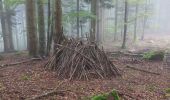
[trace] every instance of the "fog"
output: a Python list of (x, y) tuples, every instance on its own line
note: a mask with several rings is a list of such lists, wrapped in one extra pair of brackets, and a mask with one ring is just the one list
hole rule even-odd
[(169, 0), (154, 0), (153, 4), (154, 6), (153, 22), (153, 23), (152, 27), (153, 26), (151, 29), (151, 31), (154, 35), (154, 33), (161, 34), (165, 34), (169, 35), (170, 33), (170, 22), (169, 17), (170, 19), (170, 12), (169, 14), (170, 5), (169, 7), (170, 3)]
[[(170, 11), (169, 13), (170, 5), (169, 7), (170, 4), (169, 0), (151, 0), (147, 1), (149, 2), (151, 9), (151, 14), (148, 19), (147, 22), (147, 24), (145, 28), (145, 34), (147, 39), (147, 36), (154, 38), (155, 37), (160, 37), (160, 40), (163, 36), (165, 37), (170, 35), (170, 19), (169, 21), (170, 15)], [(15, 8), (16, 13), (14, 17), (13, 15), (13, 22), (14, 24), (12, 30), (13, 28), (13, 35), (12, 33), (13, 39), (14, 49), (18, 51), (26, 50), (27, 48), (27, 39), (26, 26), (25, 7), (24, 5), (20, 5)], [(114, 24), (114, 12), (115, 8), (110, 8), (112, 9), (103, 9), (103, 14), (100, 16), (103, 16), (104, 20), (105, 21), (102, 21), (103, 24), (103, 28), (101, 34), (102, 37), (101, 40), (103, 44), (113, 44), (113, 38), (114, 34), (113, 30)], [(72, 23), (68, 23), (70, 24), (66, 27), (64, 27), (64, 30), (68, 30), (65, 33), (66, 35), (70, 37), (74, 37), (75, 34), (76, 36), (76, 30), (73, 29)], [(88, 32), (89, 34), (90, 23), (88, 22), (84, 24), (83, 25), (83, 31), (84, 37)], [(0, 41), (0, 50), (1, 52), (4, 51), (2, 32), (1, 25), (0, 28), (0, 36), (1, 34)], [(141, 30), (142, 24), (139, 20), (138, 26), (138, 30), (137, 34), (142, 34), (142, 28)], [(133, 34), (133, 25), (129, 25), (128, 34), (131, 35)], [(63, 12), (66, 14), (69, 8), (63, 8), (64, 10)], [(90, 10), (89, 9), (90, 6), (85, 5), (86, 10)], [(129, 11), (129, 15), (131, 16), (134, 14), (130, 12)], [(47, 18), (47, 10), (45, 13)], [(117, 30), (121, 33), (122, 30)]]

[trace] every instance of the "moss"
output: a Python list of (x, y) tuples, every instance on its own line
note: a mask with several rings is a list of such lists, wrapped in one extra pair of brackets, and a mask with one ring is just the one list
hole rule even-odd
[(170, 88), (168, 88), (166, 89), (165, 90), (166, 93), (170, 93)]
[(112, 97), (113, 95), (114, 100), (120, 100), (120, 98), (116, 90), (113, 90), (111, 93)]
[(94, 96), (90, 99), (93, 100), (107, 100), (108, 94), (102, 94), (100, 95)]
[(120, 98), (116, 90), (112, 90), (112, 92), (108, 94), (106, 93), (107, 94), (102, 94), (95, 96), (94, 96), (89, 100), (111, 100), (108, 98), (114, 98), (114, 100), (120, 100)]
[(156, 88), (157, 87), (151, 84), (149, 85), (147, 85), (146, 88), (148, 91), (153, 92), (154, 92)]
[(30, 80), (31, 78), (31, 77), (27, 75), (23, 75), (19, 78), (22, 80)]
[(143, 59), (148, 60), (153, 60), (154, 62), (154, 60), (158, 61), (162, 61), (164, 57), (164, 52), (162, 51), (151, 51), (149, 52), (148, 52), (143, 55)]

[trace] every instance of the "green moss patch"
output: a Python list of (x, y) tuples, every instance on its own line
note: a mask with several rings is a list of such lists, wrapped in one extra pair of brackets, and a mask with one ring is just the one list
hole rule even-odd
[(148, 52), (144, 54), (143, 55), (143, 59), (148, 60), (159, 61), (163, 61), (164, 55), (165, 53), (162, 51), (151, 51), (149, 52)]
[(112, 92), (99, 95), (98, 95), (91, 97), (91, 99), (89, 100), (113, 100), (111, 99), (116, 100), (120, 100), (120, 98), (116, 90), (112, 90)]

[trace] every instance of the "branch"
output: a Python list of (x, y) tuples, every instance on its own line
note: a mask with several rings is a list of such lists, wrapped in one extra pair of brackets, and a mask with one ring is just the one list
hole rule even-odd
[(132, 67), (128, 65), (126, 67), (131, 69), (143, 72), (156, 75), (160, 75), (160, 73), (151, 72), (146, 70), (140, 69), (133, 67)]
[(0, 69), (5, 67), (17, 65), (25, 63), (36, 60), (43, 60), (40, 58), (31, 58), (31, 59), (19, 62), (12, 63), (6, 64), (4, 64), (0, 65)]
[(62, 93), (70, 90), (58, 90), (60, 86), (69, 81), (67, 79), (66, 81), (60, 82), (58, 86), (53, 90), (49, 92), (47, 92), (43, 94), (36, 96), (26, 99), (27, 100), (34, 100), (41, 99), (45, 97), (51, 96), (55, 94), (64, 94)]

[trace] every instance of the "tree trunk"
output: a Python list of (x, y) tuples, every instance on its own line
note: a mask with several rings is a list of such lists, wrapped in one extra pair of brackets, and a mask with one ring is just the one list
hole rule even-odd
[(101, 19), (100, 12), (101, 14), (101, 10), (98, 8), (100, 8), (100, 4), (99, 0), (97, 0), (96, 3), (96, 20), (97, 18), (96, 23), (96, 41), (98, 45), (100, 41), (100, 26), (101, 22), (100, 24)]
[(135, 12), (135, 17), (134, 30), (134, 43), (136, 41), (137, 37), (137, 27), (138, 15), (138, 2), (136, 3)]
[(9, 35), (8, 40), (9, 38), (10, 51), (14, 51), (13, 39), (12, 30), (12, 23), (13, 25), (12, 20), (12, 16), (9, 12), (9, 15), (7, 17), (7, 23)]
[(4, 11), (3, 3), (2, 0), (0, 0), (0, 13), (1, 17), (0, 15), (1, 21), (2, 31), (3, 35), (2, 33), (3, 37), (4, 47), (4, 52), (10, 52), (14, 50), (12, 38), (12, 26), (11, 19), (11, 15), (7, 15), (7, 12)]
[[(59, 44), (63, 41), (64, 37), (63, 35), (62, 24), (62, 13), (61, 0), (56, 0), (55, 3), (55, 20), (54, 18), (55, 24), (55, 30), (53, 38), (54, 36), (54, 43)], [(55, 50), (55, 45), (54, 48)]]
[(127, 32), (127, 28), (128, 14), (128, 2), (129, 1), (125, 0), (125, 8), (124, 21), (124, 32), (123, 36), (124, 34), (123, 39), (122, 49), (126, 48), (126, 40)]
[(51, 47), (50, 38), (50, 32), (51, 18), (51, 2), (50, 1), (52, 0), (48, 0), (48, 22), (47, 35), (47, 46), (46, 55), (48, 56), (50, 52)]
[[(93, 42), (95, 41), (96, 27), (96, 17), (95, 19), (91, 19), (91, 23), (90, 36), (90, 41)], [(91, 10), (92, 14), (96, 16), (96, 10), (97, 2), (96, 4), (97, 0), (92, 0), (91, 3)]]
[[(143, 21), (143, 29), (142, 33), (141, 40), (144, 40), (145, 33), (145, 29), (147, 21), (147, 16), (144, 16)], [(144, 11), (145, 10), (144, 12), (147, 13), (147, 0), (146, 0), (145, 7)]]
[(115, 42), (117, 39), (117, 23), (118, 17), (117, 19), (118, 15), (118, 0), (115, 0), (115, 27), (114, 38)]
[(28, 42), (28, 48), (30, 56), (37, 56), (37, 37), (36, 30), (36, 26), (35, 21), (36, 23), (35, 16), (35, 7), (34, 3), (35, 4), (34, 0), (26, 0), (26, 15), (27, 29), (27, 36), (28, 40), (27, 38)]
[(77, 38), (79, 38), (80, 31), (79, 33), (80, 22), (79, 13), (80, 9), (79, 4), (80, 4), (80, 0), (77, 0)]
[(45, 30), (44, 15), (44, 11), (43, 0), (39, 0), (37, 1), (38, 11), (38, 24), (39, 38), (39, 52), (40, 56), (44, 56), (45, 52), (45, 46), (46, 48), (45, 43), (46, 45), (45, 38)]

